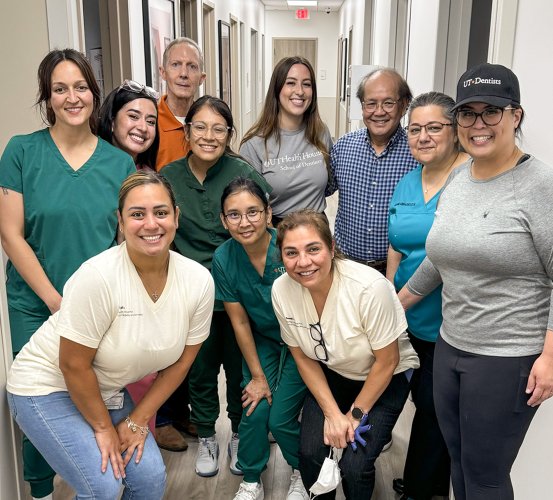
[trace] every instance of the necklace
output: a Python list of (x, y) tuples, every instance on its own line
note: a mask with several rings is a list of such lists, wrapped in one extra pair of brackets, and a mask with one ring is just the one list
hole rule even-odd
[[(442, 182), (450, 172), (453, 166), (457, 160), (459, 156), (459, 152), (457, 152), (457, 154), (453, 160), (447, 168), (444, 174), (442, 174), (436, 183), (429, 184), (422, 179), (423, 176), (421, 174), (421, 179), (423, 186), (423, 190), (424, 194), (427, 194), (429, 190), (437, 186), (441, 186)], [(426, 183), (426, 188), (425, 186)]]
[(169, 259), (167, 259), (163, 273), (160, 279), (158, 279), (153, 291), (148, 290), (154, 288), (150, 284), (146, 285), (146, 280), (143, 274), (137, 269), (137, 272), (139, 276), (146, 291), (153, 301), (153, 302), (157, 302), (161, 295), (158, 291), (160, 286), (162, 292), (166, 282), (169, 263)]

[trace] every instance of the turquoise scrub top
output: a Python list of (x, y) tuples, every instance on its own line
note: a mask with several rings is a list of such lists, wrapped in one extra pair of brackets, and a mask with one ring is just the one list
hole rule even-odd
[(267, 253), (263, 276), (261, 277), (251, 263), (242, 245), (233, 239), (229, 239), (216, 250), (213, 256), (212, 274), (214, 278), (216, 299), (226, 302), (238, 302), (243, 306), (249, 316), (251, 329), (254, 336), (261, 336), (276, 342), (282, 343), (279, 324), (272, 306), (271, 291), (274, 281), (286, 271), (281, 260), (280, 253), (276, 245), (276, 229), (267, 229), (271, 234), (271, 238)]
[[(425, 244), (427, 236), (432, 226), (438, 200), (441, 192), (439, 192), (425, 204), (422, 183), (422, 165), (418, 167), (404, 176), (397, 185), (390, 203), (389, 214), (389, 240), (393, 249), (402, 254), (401, 261), (394, 277), (394, 284), (397, 290), (401, 289), (413, 274), (426, 256)], [(437, 338), (442, 321), (441, 286), (440, 286), (406, 312), (409, 331), (416, 337), (426, 341), (435, 342)]]
[[(61, 295), (67, 280), (83, 262), (116, 244), (118, 192), (123, 180), (136, 169), (132, 157), (99, 138), (95, 151), (81, 168), (74, 170), (65, 160), (52, 139), (48, 128), (27, 135), (15, 136), (9, 142), (0, 160), (0, 185), (23, 195), (24, 211), (24, 238), (34, 252), (50, 281)], [(12, 328), (12, 346), (14, 351), (18, 351), (36, 328), (37, 318), (45, 320), (51, 315), (49, 309), (21, 277), (11, 262), (7, 262), (7, 289), (9, 309), (22, 313), (22, 318), (13, 321), (19, 328)], [(27, 316), (32, 317), (32, 332), (25, 328)]]

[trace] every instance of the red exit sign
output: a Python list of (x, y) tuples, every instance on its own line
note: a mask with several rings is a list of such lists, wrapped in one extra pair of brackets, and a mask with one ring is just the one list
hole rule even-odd
[(301, 19), (301, 20), (305, 19), (309, 19), (309, 10), (307, 9), (298, 9), (295, 11), (295, 15), (296, 19)]

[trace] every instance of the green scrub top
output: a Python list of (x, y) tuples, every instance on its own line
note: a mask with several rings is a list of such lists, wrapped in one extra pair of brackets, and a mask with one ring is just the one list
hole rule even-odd
[(274, 281), (286, 272), (276, 243), (276, 229), (267, 229), (271, 234), (271, 238), (267, 253), (263, 276), (261, 277), (253, 266), (247, 254), (242, 245), (233, 239), (228, 240), (215, 251), (213, 258), (212, 274), (214, 278), (216, 294), (216, 299), (226, 302), (238, 302), (243, 306), (249, 316), (252, 333), (256, 336), (261, 336), (283, 344), (280, 333), (280, 327), (272, 306), (271, 291)]
[(177, 249), (181, 254), (204, 265), (207, 269), (211, 269), (212, 256), (217, 247), (230, 237), (220, 220), (221, 204), (221, 198), (224, 188), (234, 179), (239, 176), (250, 178), (258, 183), (264, 192), (270, 192), (271, 188), (265, 180), (255, 169), (242, 159), (225, 154), (208, 170), (203, 185), (198, 181), (191, 171), (188, 162), (188, 157), (182, 158), (164, 167), (161, 173), (168, 180), (172, 187), (180, 210), (179, 225), (174, 241)]
[[(27, 135), (15, 136), (9, 142), (0, 160), (0, 186), (22, 194), (24, 206), (24, 236), (56, 290), (61, 294), (66, 281), (84, 261), (116, 244), (118, 192), (122, 182), (128, 175), (136, 170), (132, 157), (99, 138), (95, 151), (83, 166), (75, 171), (65, 160), (52, 139), (48, 128)], [(46, 320), (50, 314), (48, 308), (26, 283), (9, 261), (7, 267), (7, 281), (8, 303), (10, 308)], [(19, 331), (12, 331), (13, 347), (17, 351)], [(23, 345), (29, 338), (22, 338)]]

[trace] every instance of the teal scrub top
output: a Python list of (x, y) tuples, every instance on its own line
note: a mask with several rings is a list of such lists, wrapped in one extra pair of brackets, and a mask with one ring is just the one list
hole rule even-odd
[[(425, 243), (434, 219), (437, 203), (441, 192), (439, 192), (425, 204), (422, 183), (422, 165), (418, 167), (404, 176), (397, 185), (390, 203), (389, 214), (389, 240), (393, 249), (402, 254), (401, 261), (394, 277), (394, 285), (399, 291), (414, 273), (426, 256)], [(435, 342), (437, 338), (442, 321), (441, 286), (440, 286), (406, 312), (409, 331), (418, 338), (427, 341)]]
[(276, 229), (267, 229), (271, 234), (271, 238), (267, 253), (263, 276), (261, 277), (251, 263), (247, 254), (242, 245), (233, 239), (229, 239), (216, 250), (213, 256), (212, 274), (214, 278), (216, 299), (226, 302), (236, 302), (241, 304), (248, 314), (253, 335), (263, 337), (282, 344), (279, 324), (274, 312), (271, 299), (271, 291), (274, 281), (285, 272), (279, 251), (276, 245)]
[(180, 210), (179, 225), (174, 242), (178, 252), (210, 269), (213, 254), (217, 247), (227, 240), (230, 236), (222, 224), (220, 217), (221, 207), (221, 198), (224, 188), (234, 179), (239, 176), (250, 178), (257, 182), (264, 191), (268, 193), (272, 190), (265, 180), (255, 169), (242, 159), (225, 154), (208, 170), (202, 185), (191, 172), (187, 156), (169, 164), (162, 169), (161, 174), (168, 180), (172, 187)]
[[(9, 141), (0, 160), (0, 185), (23, 195), (24, 211), (24, 236), (56, 290), (61, 294), (66, 281), (83, 262), (116, 244), (118, 192), (123, 180), (136, 169), (132, 157), (99, 138), (95, 151), (83, 166), (75, 171), (65, 160), (52, 139), (48, 128), (26, 135), (15, 136)], [(8, 303), (9, 307), (27, 314), (48, 318), (50, 313), (47, 307), (22, 278), (12, 264), (7, 262), (7, 281)], [(18, 332), (12, 332), (12, 337), (17, 338)]]

